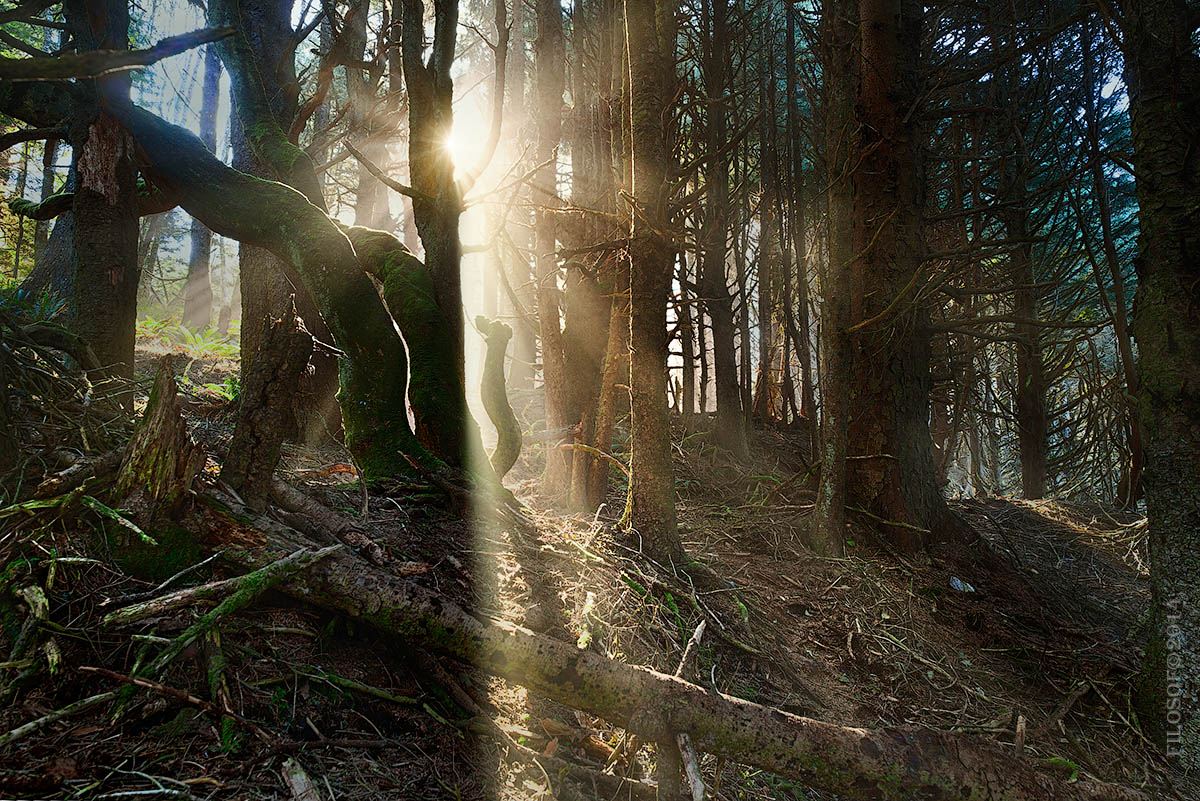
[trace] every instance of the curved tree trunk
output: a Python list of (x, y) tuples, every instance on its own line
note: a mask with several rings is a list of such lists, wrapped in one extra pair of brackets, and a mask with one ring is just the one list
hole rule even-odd
[(409, 427), (406, 402), (408, 362), (403, 344), (369, 277), (363, 270), (350, 242), (337, 224), (293, 188), (238, 172), (218, 161), (197, 137), (139, 108), (128, 106), (113, 110), (135, 136), (154, 182), (175, 192), (182, 207), (217, 233), (267, 250), (293, 266), (316, 303), (335, 340), (346, 354), (341, 365), (342, 386), (339, 394), (348, 443), (369, 479), (412, 473), (404, 453), (433, 467), (438, 462), (422, 447)]

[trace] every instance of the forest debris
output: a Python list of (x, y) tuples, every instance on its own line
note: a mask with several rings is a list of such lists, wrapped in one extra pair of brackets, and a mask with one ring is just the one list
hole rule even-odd
[(383, 567), (388, 561), (387, 552), (364, 531), (361, 524), (334, 511), (312, 499), (307, 495), (283, 481), (276, 479), (271, 482), (270, 497), (279, 507), (297, 516), (294, 526), (317, 536), (332, 533), (335, 539), (359, 551), (373, 564)]
[[(917, 787), (928, 801), (962, 799), (964, 788), (985, 798), (1144, 801), (1143, 793), (1113, 785), (1078, 782), (1068, 785), (1044, 775), (987, 740), (917, 727), (875, 730), (847, 727), (795, 715), (703, 689), (671, 676), (614, 661), (506, 623), (477, 618), (436, 593), (372, 568), (345, 552), (280, 585), (283, 590), (310, 603), (341, 612), (418, 643), (439, 649), (549, 698), (599, 716), (660, 744), (677, 731), (688, 731), (696, 748), (837, 793), (861, 796), (864, 785), (879, 799), (908, 799)], [(297, 544), (296, 535), (261, 518), (256, 523), (271, 527), (266, 547), (250, 550), (230, 549), (226, 559), (252, 568)], [(662, 711), (671, 709), (669, 727)]]
[(322, 670), (316, 673), (302, 672), (297, 674), (307, 678), (324, 681), (347, 690), (353, 691), (401, 705), (411, 706), (420, 703), (418, 699), (406, 696), (397, 695), (377, 687), (365, 684), (327, 671)]
[(123, 674), (103, 668), (92, 666), (79, 666), (78, 671), (92, 673), (124, 684), (143, 688), (197, 707), (219, 718), (228, 717), (244, 725), (265, 741), (270, 742), (272, 738), (253, 721), (215, 703), (199, 698), (188, 693), (148, 679)]
[(102, 627), (110, 627), (126, 625), (149, 618), (159, 616), (206, 601), (227, 596), (236, 588), (243, 577), (234, 577), (180, 590), (163, 596), (125, 606), (107, 614), (101, 621)]
[(231, 587), (231, 593), (215, 608), (203, 616), (178, 637), (142, 672), (147, 676), (157, 676), (181, 652), (226, 616), (247, 606), (267, 590), (291, 576), (309, 567), (329, 555), (343, 548), (339, 543), (314, 552), (306, 548), (301, 548), (290, 554), (235, 580)]
[(48, 476), (38, 485), (34, 493), (34, 498), (46, 498), (72, 491), (83, 485), (91, 477), (108, 475), (116, 471), (122, 464), (124, 449), (113, 449), (91, 459), (81, 459), (60, 472)]
[(5, 747), (45, 727), (65, 718), (117, 698), (120, 691), (114, 690), (81, 699), (66, 706), (20, 726), (4, 734), (0, 734), (0, 748)]
[[(234, 742), (233, 721), (239, 717), (233, 711), (226, 674), (226, 659), (220, 636), (220, 631), (214, 628), (207, 632), (204, 638), (207, 680), (211, 702), (218, 710), (220, 741), (223, 748), (232, 749)], [(264, 734), (259, 729), (256, 733), (265, 738)]]
[(285, 782), (292, 794), (293, 801), (321, 801), (321, 797), (312, 781), (301, 765), (295, 758), (290, 757), (283, 763), (282, 774)]

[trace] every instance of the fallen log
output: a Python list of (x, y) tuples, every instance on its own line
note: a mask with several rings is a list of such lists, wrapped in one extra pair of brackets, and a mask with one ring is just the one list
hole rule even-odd
[[(344, 550), (280, 584), (279, 589), (299, 599), (370, 624), (381, 630), (465, 661), (560, 703), (595, 714), (654, 743), (687, 732), (696, 749), (791, 778), (811, 787), (859, 799), (949, 801), (1148, 801), (1144, 794), (1122, 786), (1082, 781), (1071, 783), (1038, 772), (1029, 764), (981, 738), (918, 727), (870, 729), (843, 726), (791, 714), (704, 689), (680, 678), (615, 661), (501, 621), (477, 617), (435, 593), (372, 567)], [(229, 549), (225, 559), (254, 570), (306, 545), (298, 533), (264, 517), (254, 518), (232, 498), (209, 495), (197, 531), (211, 542), (222, 537), (214, 510), (227, 509), (233, 516), (223, 518), (238, 529), (238, 539), (245, 543), (247, 527), (259, 531), (260, 547)]]
[[(417, 644), (453, 656), (555, 701), (597, 715), (652, 743), (676, 742), (677, 735), (687, 734), (696, 750), (765, 770), (847, 798), (910, 801), (1149, 801), (1143, 793), (1117, 785), (1067, 781), (1037, 772), (1030, 764), (982, 738), (915, 727), (871, 729), (843, 726), (792, 714), (704, 689), (675, 676), (621, 663), (508, 623), (473, 615), (436, 593), (372, 566), (346, 550), (325, 549), (314, 554), (301, 534), (215, 488), (193, 496), (171, 483), (172, 477), (187, 487), (195, 473), (179, 469), (178, 453), (162, 451), (179, 445), (180, 436), (173, 378), (161, 369), (153, 397), (124, 465), (158, 465), (158, 470), (136, 471), (162, 480), (150, 482), (151, 497), (189, 501), (178, 506), (178, 523), (207, 547), (224, 548), (224, 559), (253, 571), (270, 572), (275, 587), (305, 602), (340, 613)], [(261, 585), (257, 583), (207, 614), (143, 672), (152, 675), (168, 663), (179, 643), (208, 629), (223, 613), (240, 605)], [(309, 565), (304, 573), (282, 571), (279, 567), (298, 557)], [(679, 776), (677, 763), (668, 773)]]

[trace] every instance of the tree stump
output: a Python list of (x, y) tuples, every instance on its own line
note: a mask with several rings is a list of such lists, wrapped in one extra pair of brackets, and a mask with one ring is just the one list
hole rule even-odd
[(266, 507), (274, 472), (279, 459), (282, 444), (292, 412), (292, 403), (299, 380), (307, 365), (313, 350), (313, 340), (298, 317), (293, 304), (282, 319), (267, 318), (264, 322), (258, 350), (249, 371), (245, 373), (235, 431), (221, 474), (221, 479), (240, 494), (250, 508), (260, 512)]
[(171, 359), (168, 355), (160, 360), (147, 406), (135, 430), (118, 473), (114, 496), (120, 498), (139, 524), (145, 525), (158, 516), (164, 516), (176, 509), (191, 487), (193, 481), (204, 465), (207, 454), (190, 436), (178, 402), (176, 384), (171, 366)]

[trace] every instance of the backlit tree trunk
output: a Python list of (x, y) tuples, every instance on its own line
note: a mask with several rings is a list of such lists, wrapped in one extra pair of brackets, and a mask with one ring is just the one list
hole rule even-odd
[[(212, 238), (211, 231), (197, 220), (193, 219), (191, 225), (191, 248), (184, 294), (183, 324), (191, 328), (207, 328), (211, 322), (212, 292), (210, 277), (210, 265)], [(214, 45), (205, 46), (200, 123), (200, 138), (211, 151), (216, 152), (216, 124), (220, 73), (221, 69), (219, 56)]]
[[(537, 120), (533, 162), (540, 167), (534, 178), (534, 255), (543, 384), (547, 430), (560, 430), (579, 422), (569, 404), (562, 324), (563, 305), (559, 286), (560, 272), (556, 251), (557, 245), (556, 205), (557, 153), (561, 131), (562, 97), (565, 84), (565, 58), (561, 4), (556, 0), (537, 0), (535, 7), (538, 33), (534, 45), (535, 76), (534, 81), (535, 116)], [(572, 458), (571, 451), (550, 447), (547, 451), (542, 487), (550, 497), (564, 496), (569, 486)]]
[[(711, 323), (716, 402), (714, 433), (717, 443), (738, 455), (746, 454), (747, 444), (734, 342), (735, 325), (726, 265), (729, 228), (729, 157), (723, 152), (728, 134), (727, 112), (723, 103), (711, 102), (708, 106), (708, 118), (705, 129), (706, 144), (710, 154), (705, 171), (706, 195), (703, 248), (699, 270), (699, 283), (705, 310)], [(730, 52), (728, 12), (728, 0), (713, 0), (703, 5), (711, 20), (711, 34), (702, 67), (706, 94), (710, 98), (719, 98), (727, 92)]]
[(657, 559), (676, 562), (682, 558), (682, 547), (677, 534), (671, 442), (666, 395), (666, 308), (672, 274), (672, 245), (663, 238), (669, 223), (666, 209), (667, 193), (666, 108), (674, 74), (674, 8), (671, 0), (625, 0), (625, 30), (630, 79), (630, 129), (632, 164), (632, 221), (630, 235), (630, 323), (631, 475), (627, 513), (630, 526), (639, 536), (647, 552)]

